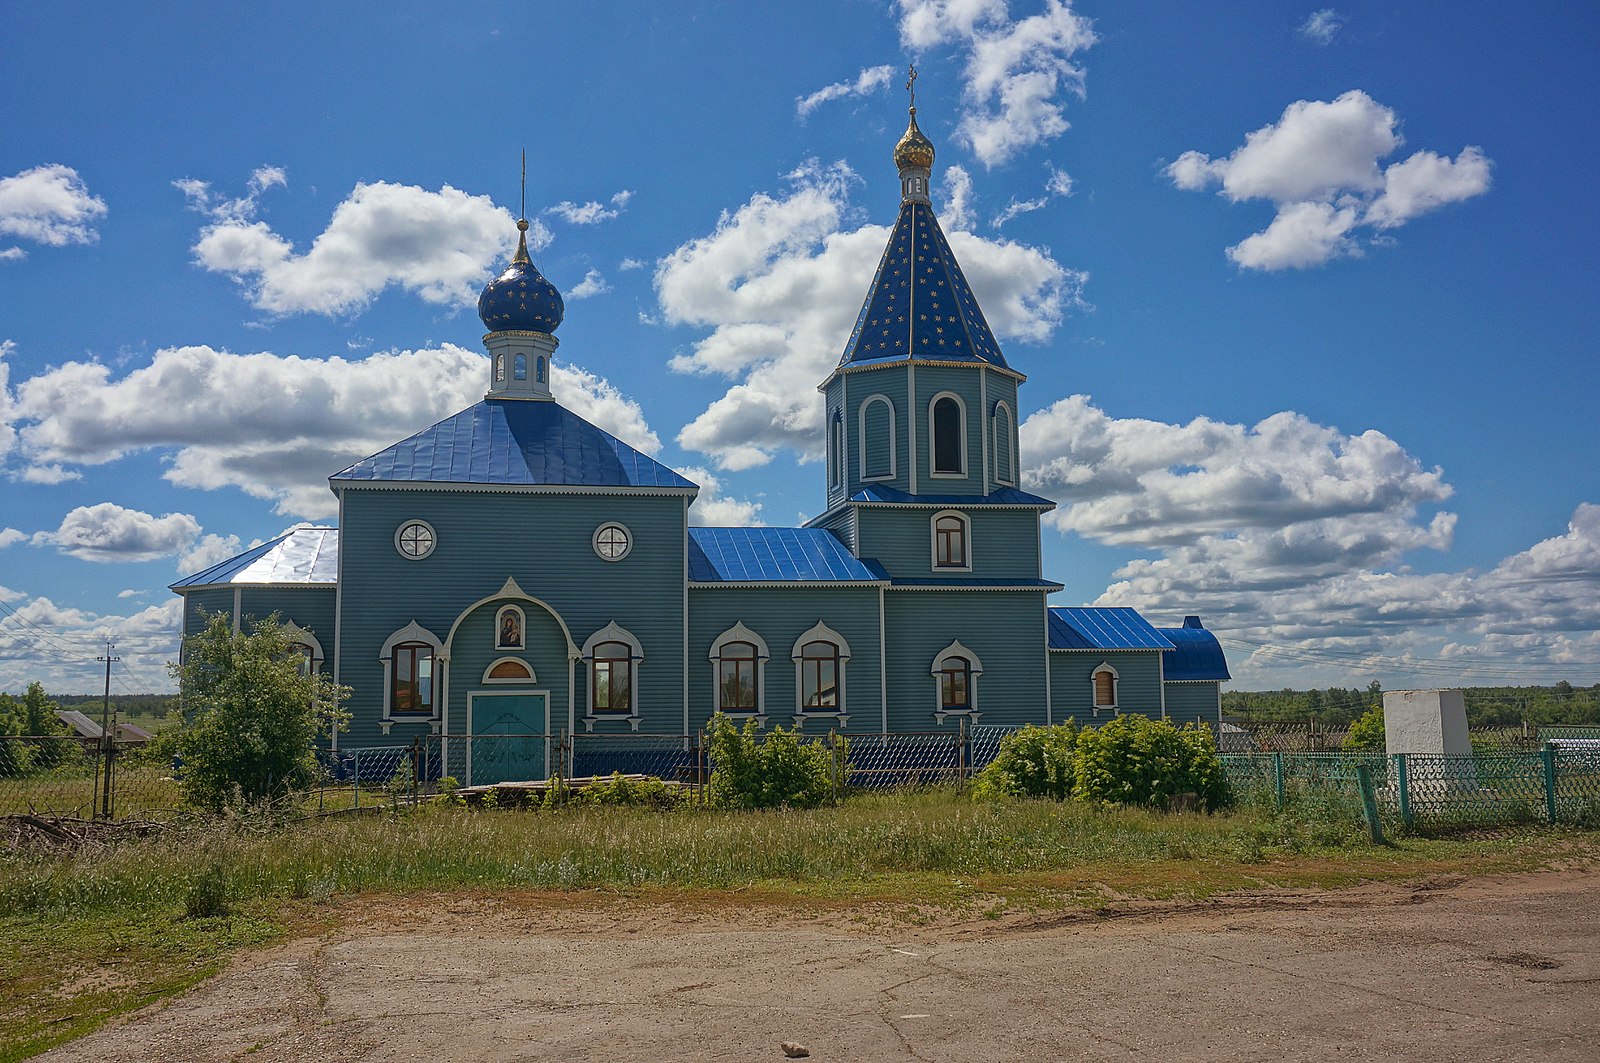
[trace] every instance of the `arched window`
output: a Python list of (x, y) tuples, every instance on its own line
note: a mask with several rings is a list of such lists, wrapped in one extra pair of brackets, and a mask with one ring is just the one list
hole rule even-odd
[(528, 367), (527, 364), (527, 355), (522, 353), (517, 353), (514, 358), (513, 378), (518, 381), (523, 381), (527, 380)]
[(624, 716), (637, 723), (640, 713), (637, 688), (639, 667), (644, 658), (641, 643), (629, 632), (613, 621), (589, 637), (579, 655), (588, 663), (589, 691), (589, 712), (591, 716)]
[(295, 659), (297, 666), (302, 677), (310, 676), (314, 669), (317, 656), (316, 652), (312, 646), (302, 642), (291, 642), (288, 647), (289, 655)]
[(500, 354), (495, 356), (495, 383), (503, 383), (505, 379), (505, 362), (504, 355)]
[(965, 475), (965, 421), (963, 404), (955, 394), (946, 393), (935, 398), (932, 403), (930, 418), (932, 438), (932, 475), (955, 476)]
[(546, 357), (540, 356), (536, 362), (536, 382), (541, 383), (546, 383)]
[(1096, 713), (1101, 709), (1117, 710), (1118, 705), (1118, 689), (1120, 680), (1117, 671), (1108, 664), (1102, 664), (1092, 672), (1093, 706)]
[(757, 650), (753, 643), (738, 641), (722, 645), (718, 666), (718, 711), (725, 712), (750, 713), (758, 709), (756, 678)]
[(976, 720), (978, 713), (978, 680), (984, 669), (978, 655), (957, 640), (938, 653), (932, 662), (931, 673), (935, 684), (937, 699), (934, 714), (937, 721), (942, 724), (948, 715), (966, 715)]
[(536, 676), (533, 670), (525, 661), (515, 657), (503, 657), (494, 661), (485, 669), (481, 682), (486, 683), (526, 683), (536, 681)]
[(442, 642), (430, 631), (413, 621), (405, 627), (391, 634), (380, 651), (380, 659), (385, 669), (384, 710), (379, 723), (383, 733), (388, 735), (392, 720), (437, 717), (439, 709), (437, 691), (440, 681)]
[(968, 522), (966, 516), (953, 512), (936, 513), (932, 520), (933, 550), (933, 568), (971, 571), (968, 538)]
[(393, 647), (390, 695), (390, 710), (392, 714), (432, 714), (434, 710), (434, 688), (433, 679), (435, 652), (432, 646), (419, 642), (405, 642)]
[(845, 442), (842, 413), (836, 409), (830, 421), (830, 440), (829, 444), (830, 482), (835, 489), (842, 489), (844, 484)]
[(845, 713), (846, 707), (846, 667), (851, 654), (848, 644), (841, 635), (819, 622), (798, 638), (791, 653), (796, 665), (796, 716), (801, 719), (808, 715)]
[(966, 658), (952, 655), (942, 660), (940, 672), (940, 710), (947, 713), (968, 712), (972, 708), (970, 694), (971, 664)]
[(892, 403), (884, 395), (873, 395), (861, 406), (859, 416), (860, 474), (863, 480), (892, 479), (896, 474), (895, 412)]
[(1007, 484), (1015, 484), (1016, 478), (1013, 463), (1013, 438), (1012, 417), (1010, 409), (1006, 403), (1002, 401), (996, 405), (994, 417), (994, 435), (995, 477), (997, 481)]
[(805, 644), (802, 648), (801, 669), (801, 708), (806, 711), (837, 711), (839, 704), (839, 655), (838, 646), (831, 642), (817, 640)]
[(595, 712), (632, 712), (633, 665), (631, 648), (622, 642), (604, 642), (596, 646), (591, 661), (591, 709)]

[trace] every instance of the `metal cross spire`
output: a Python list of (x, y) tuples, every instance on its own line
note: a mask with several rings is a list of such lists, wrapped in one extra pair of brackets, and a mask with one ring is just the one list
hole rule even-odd
[(526, 152), (523, 148), (522, 153), (521, 180), (521, 197), (519, 217), (525, 219), (526, 215)]
[(914, 83), (918, 75), (914, 65), (908, 65), (908, 77), (906, 81), (905, 86), (910, 96), (910, 107), (913, 114), (915, 110), (915, 94)]

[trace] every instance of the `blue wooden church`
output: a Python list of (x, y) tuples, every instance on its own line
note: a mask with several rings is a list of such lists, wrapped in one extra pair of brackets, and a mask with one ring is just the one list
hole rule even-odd
[(694, 733), (716, 712), (818, 732), (906, 732), (958, 727), (960, 720), (1003, 725), (1092, 720), (1127, 711), (1184, 720), (1217, 720), (1226, 665), (1218, 641), (1191, 615), (1177, 628), (1156, 628), (1131, 608), (1049, 608), (1046, 598), (1061, 587), (1041, 572), (1040, 519), (1055, 503), (1021, 489), (1017, 391), (1026, 378), (1005, 359), (935, 217), (927, 192), (935, 148), (916, 126), (915, 109), (894, 153), (902, 190), (898, 219), (837, 366), (822, 384), (827, 424), (826, 510), (801, 528), (690, 527), (697, 485), (556, 403), (548, 385), (564, 301), (529, 259), (524, 232), (511, 265), (485, 288), (478, 304), (490, 360), (484, 400), (329, 477), (340, 508), (338, 528), (300, 528), (172, 585), (184, 598), (185, 634), (199, 630), (205, 613), (228, 612), (237, 624), (279, 613), (308, 663), (354, 689), (343, 746), (397, 745), (419, 735)]

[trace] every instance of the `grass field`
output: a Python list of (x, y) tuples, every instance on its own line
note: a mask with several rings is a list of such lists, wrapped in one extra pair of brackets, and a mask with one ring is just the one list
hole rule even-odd
[(807, 812), (748, 813), (581, 808), (553, 811), (477, 811), (441, 804), (406, 814), (342, 816), (277, 827), (245, 820), (209, 825), (182, 825), (90, 855), (6, 853), (0, 864), (0, 1061), (24, 1057), (209, 975), (237, 950), (337, 919), (346, 900), (380, 894), (504, 891), (603, 891), (637, 898), (692, 896), (744, 903), (936, 905), (983, 913), (1105, 904), (1108, 897), (1197, 897), (1262, 884), (1338, 887), (1378, 878), (1528, 868), (1598, 850), (1593, 834), (1544, 832), (1470, 839), (1404, 839), (1394, 846), (1373, 847), (1343, 806), (1295, 807), (1282, 814), (1176, 815), (1043, 802), (978, 804), (951, 790), (857, 796), (837, 807)]

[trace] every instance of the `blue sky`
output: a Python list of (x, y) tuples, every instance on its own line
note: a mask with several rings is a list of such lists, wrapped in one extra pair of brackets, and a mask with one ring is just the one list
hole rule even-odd
[(1503, 6), (1074, 4), (1034, 0), (826, 0), (808, 5), (672, 4), (8, 5), (0, 31), (0, 690), (38, 678), (62, 692), (95, 689), (97, 640), (115, 634), (129, 669), (118, 688), (166, 690), (178, 576), (300, 522), (330, 520), (327, 474), (476, 400), (485, 385), (474, 293), (511, 251), (523, 148), (539, 266), (568, 297), (555, 385), (566, 404), (697, 479), (702, 522), (793, 524), (822, 506), (820, 403), (812, 389), (842, 348), (898, 202), (890, 151), (904, 124), (904, 64), (917, 61), (920, 124), (936, 144), (935, 204), (1011, 362), (1025, 372), (1023, 458), (1030, 486), (1062, 502), (1046, 532), (1047, 573), (1068, 585), (1057, 603), (1134, 604), (1159, 623), (1198, 611), (1225, 638), (1239, 687), (1600, 680), (1600, 496), (1593, 303), (1600, 220), (1588, 201), (1600, 149), (1592, 87), (1600, 14), (1591, 4), (1547, 4), (1509, 19)]

